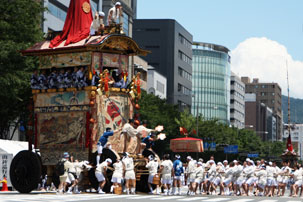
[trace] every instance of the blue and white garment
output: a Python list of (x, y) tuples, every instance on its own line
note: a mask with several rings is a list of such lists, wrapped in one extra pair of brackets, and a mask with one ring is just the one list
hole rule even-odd
[(57, 87), (57, 74), (53, 72), (54, 73), (51, 73), (48, 77), (48, 84), (50, 89), (58, 88)]
[(44, 74), (41, 73), (39, 77), (38, 76), (38, 80), (40, 88), (40, 89), (44, 89), (44, 90), (48, 88), (48, 85), (47, 80)]
[(175, 176), (181, 176), (182, 174), (183, 173), (184, 173), (183, 167), (183, 163), (178, 159), (174, 161), (173, 165)]

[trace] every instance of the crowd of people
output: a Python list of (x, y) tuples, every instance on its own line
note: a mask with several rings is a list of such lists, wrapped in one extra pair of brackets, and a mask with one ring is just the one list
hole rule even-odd
[[(152, 154), (146, 158), (146, 169), (148, 169), (149, 174), (147, 183), (150, 190), (149, 194), (177, 195), (181, 195), (181, 188), (187, 185), (187, 195), (219, 195), (256, 196), (284, 196), (286, 188), (290, 188), (290, 196), (295, 197), (302, 196), (303, 185), (302, 182), (303, 169), (299, 163), (291, 169), (288, 162), (284, 162), (281, 168), (277, 166), (275, 162), (266, 162), (263, 159), (255, 162), (248, 158), (242, 163), (236, 160), (229, 162), (226, 160), (216, 163), (213, 156), (205, 163), (202, 158), (195, 160), (189, 156), (186, 159), (186, 163), (182, 162), (179, 154), (175, 155), (174, 161), (170, 161), (170, 154), (164, 154), (162, 161)], [(112, 159), (108, 158), (95, 166), (95, 175), (99, 183), (99, 187), (97, 191), (100, 194), (105, 194), (103, 189), (109, 178), (107, 170), (109, 169), (113, 171), (110, 182), (113, 183), (109, 192), (113, 193), (115, 189), (119, 189), (127, 194), (136, 194), (136, 180), (134, 159), (127, 152), (123, 152), (122, 158), (113, 163)], [(59, 194), (65, 190), (66, 183), (70, 185), (66, 193), (79, 193), (77, 183), (83, 168), (93, 168), (86, 162), (69, 161), (69, 156), (66, 152), (64, 155), (66, 172), (60, 178)], [(159, 182), (155, 178), (161, 179), (161, 183), (156, 183)]]
[[(266, 196), (270, 197), (275, 196), (284, 196), (286, 188), (290, 187), (290, 196), (295, 197), (299, 195), (302, 196), (303, 187), (302, 182), (303, 169), (300, 164), (295, 165), (294, 168), (290, 168), (288, 162), (284, 162), (281, 168), (274, 162), (266, 162), (263, 159), (255, 162), (248, 158), (242, 163), (236, 160), (229, 162), (226, 160), (216, 163), (213, 156), (205, 163), (202, 158), (195, 160), (188, 155), (186, 164), (183, 164), (180, 159), (180, 155), (175, 155), (175, 162), (171, 161), (168, 154), (165, 154), (158, 170), (154, 167), (146, 166), (150, 171), (150, 179), (157, 173), (161, 175), (161, 182), (165, 195), (181, 195), (181, 188), (182, 184), (188, 186), (188, 190), (187, 195), (194, 195), (198, 194), (207, 195), (226, 195), (249, 196)], [(158, 189), (154, 190), (150, 187), (150, 194), (159, 193)], [(154, 161), (153, 157), (149, 157), (149, 162)]]
[[(73, 88), (82, 88), (86, 86), (98, 86), (100, 78), (100, 76), (97, 72), (93, 75), (91, 80), (88, 79), (88, 72), (86, 67), (82, 66), (81, 67), (61, 68), (56, 68), (54, 67), (50, 70), (46, 70), (42, 69), (39, 75), (37, 70), (35, 70), (31, 77), (31, 88), (35, 90), (60, 89)], [(126, 88), (128, 83), (128, 77), (124, 78), (124, 74), (117, 69), (112, 69), (108, 75), (108, 80), (109, 86), (119, 88)]]

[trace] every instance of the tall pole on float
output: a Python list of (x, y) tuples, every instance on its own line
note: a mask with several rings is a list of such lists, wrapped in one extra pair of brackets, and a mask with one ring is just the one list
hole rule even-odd
[(288, 69), (288, 64), (286, 59), (287, 74), (287, 84), (288, 98), (288, 130), (289, 138), (291, 138), (290, 129), (290, 97), (289, 88), (289, 84)]

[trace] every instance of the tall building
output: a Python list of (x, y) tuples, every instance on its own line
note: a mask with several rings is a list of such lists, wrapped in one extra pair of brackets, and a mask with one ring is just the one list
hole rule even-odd
[(236, 73), (231, 72), (230, 87), (230, 124), (235, 127), (242, 129), (245, 127), (245, 84), (240, 80), (242, 79), (235, 74)]
[(276, 140), (282, 141), (282, 137), (282, 105), (281, 88), (278, 83), (261, 83), (260, 84), (259, 79), (254, 78), (252, 82), (251, 82), (249, 77), (241, 77), (242, 82), (246, 83), (245, 84), (245, 92), (248, 93), (252, 93), (256, 94), (256, 100), (264, 104), (269, 107), (273, 112), (274, 117), (275, 115), (277, 127), (276, 125), (277, 135)]
[(257, 100), (257, 98), (256, 94), (252, 93), (249, 93), (245, 94), (245, 127), (248, 129), (255, 131), (257, 135), (261, 137), (263, 141), (276, 141), (277, 131), (276, 117), (273, 115), (273, 111), (263, 103)]
[(230, 118), (230, 62), (229, 49), (223, 46), (207, 43), (193, 42), (193, 62), (192, 87), (193, 91), (192, 110), (192, 114), (197, 115), (201, 115), (207, 119), (217, 119), (224, 123), (229, 124)]
[[(291, 139), (295, 152), (297, 152), (300, 160), (303, 160), (303, 124), (293, 124), (295, 125), (291, 125), (290, 130), (291, 135)], [(288, 128), (288, 124), (284, 124), (283, 130), (284, 129), (283, 135), (283, 139), (286, 141), (289, 135)]]
[[(44, 33), (55, 31), (62, 31), (67, 13), (67, 11), (69, 6), (70, 0), (43, 0), (44, 7), (49, 8), (43, 14), (44, 21), (42, 27)], [(117, 1), (121, 2), (123, 9), (123, 29), (126, 35), (132, 36), (132, 27), (133, 19), (136, 18), (137, 6), (137, 0), (90, 0), (91, 7), (93, 12), (94, 13), (102, 10), (105, 14), (104, 23), (106, 23), (107, 15), (109, 9), (114, 6)]]
[(166, 90), (167, 92), (166, 84), (167, 82), (166, 77), (165, 77), (156, 71), (154, 67), (150, 66), (149, 66), (148, 70), (147, 87), (147, 92), (156, 96), (159, 96), (159, 98), (164, 99), (166, 99)]
[(190, 110), (191, 104), (191, 94), (192, 84), (191, 80), (192, 76), (192, 35), (176, 21), (171, 19), (135, 19), (133, 25), (133, 38), (139, 45), (139, 46), (152, 52), (152, 53), (143, 58), (148, 62), (148, 64), (154, 67), (157, 72), (167, 78), (167, 99), (169, 103), (178, 104), (181, 109), (187, 106)]

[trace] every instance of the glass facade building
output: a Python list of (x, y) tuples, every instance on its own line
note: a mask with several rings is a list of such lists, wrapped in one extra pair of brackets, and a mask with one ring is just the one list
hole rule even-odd
[(191, 108), (193, 116), (200, 115), (207, 119), (217, 119), (223, 123), (229, 124), (230, 116), (230, 61), (229, 50), (225, 47), (213, 44), (205, 43), (195, 42), (193, 43), (192, 68), (192, 108)]

